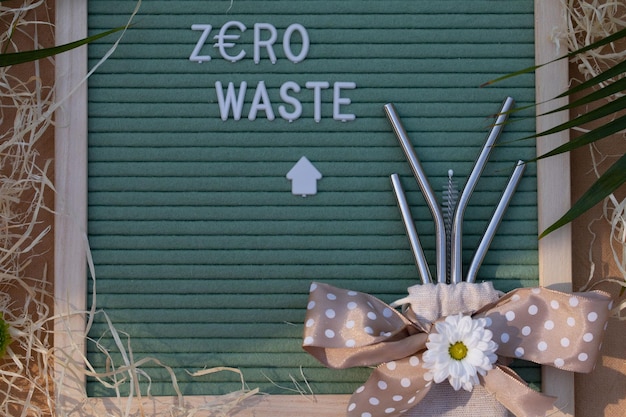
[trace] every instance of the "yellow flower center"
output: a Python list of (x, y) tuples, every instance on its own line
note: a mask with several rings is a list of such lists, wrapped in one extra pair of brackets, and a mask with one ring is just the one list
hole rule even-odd
[(464, 343), (460, 341), (455, 342), (457, 343), (451, 344), (450, 343), (449, 349), (449, 353), (452, 358), (456, 360), (461, 360), (467, 356), (467, 352), (468, 350)]

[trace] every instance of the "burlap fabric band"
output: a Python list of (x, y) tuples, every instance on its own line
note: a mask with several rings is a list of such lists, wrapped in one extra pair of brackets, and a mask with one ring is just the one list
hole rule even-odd
[[(462, 283), (455, 285), (442, 285), (428, 284), (409, 287), (409, 296), (393, 303), (393, 307), (403, 305), (410, 309), (404, 314), (412, 314), (419, 323), (425, 328), (439, 318), (460, 313), (467, 314), (472, 314), (487, 304), (497, 301), (504, 293), (495, 290), (490, 282), (475, 284)], [(475, 386), (471, 393), (464, 390), (455, 391), (450, 385), (441, 383), (433, 386), (425, 397), (419, 403), (403, 415), (407, 417), (512, 417), (514, 416), (482, 386)]]

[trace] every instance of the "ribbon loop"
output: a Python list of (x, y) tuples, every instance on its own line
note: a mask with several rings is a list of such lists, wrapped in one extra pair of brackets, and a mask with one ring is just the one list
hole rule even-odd
[(408, 319), (387, 304), (369, 294), (341, 289), (320, 283), (312, 283), (305, 323), (303, 348), (326, 366), (337, 369), (359, 366), (376, 365), (385, 361), (404, 357), (412, 354), (424, 346), (427, 336), (423, 333), (419, 333)]
[(487, 317), (492, 323), (489, 328), (494, 334), (495, 341), (499, 344), (498, 355), (532, 361), (539, 364), (553, 366), (563, 370), (586, 373), (593, 369), (610, 312), (610, 298), (603, 293), (593, 292), (567, 294), (545, 288), (520, 288), (507, 294), (495, 303), (484, 307), (475, 317)]

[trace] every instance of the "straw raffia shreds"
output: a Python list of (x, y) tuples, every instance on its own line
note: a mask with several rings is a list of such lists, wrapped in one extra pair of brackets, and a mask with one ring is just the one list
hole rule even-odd
[[(569, 50), (577, 50), (626, 27), (626, 4), (621, 0), (563, 0), (565, 7), (568, 27), (566, 32), (563, 36)], [(601, 283), (611, 282), (626, 288), (626, 198), (620, 200), (615, 194), (611, 194), (604, 201), (601, 219), (611, 227), (609, 244), (613, 255), (614, 266), (623, 279), (607, 278), (597, 279), (593, 254), (593, 245), (597, 243), (594, 238), (591, 242), (589, 252), (590, 270), (588, 282), (583, 289), (589, 289)], [(579, 73), (587, 79), (594, 77), (607, 68), (626, 59), (626, 48), (624, 44), (618, 45), (610, 44), (602, 48), (588, 51), (582, 54), (576, 55), (572, 62), (576, 65)], [(590, 175), (601, 176), (600, 167), (602, 163), (620, 156), (603, 154), (596, 145), (592, 143), (589, 147), (590, 156), (593, 166), (593, 171)], [(626, 307), (626, 301), (617, 304), (613, 313), (621, 319), (626, 319), (622, 314)], [(626, 141), (626, 132), (620, 132), (610, 140), (619, 141)], [(624, 95), (622, 91), (611, 96), (608, 100), (613, 100)], [(602, 86), (616, 81), (615, 77), (604, 82)], [(595, 236), (589, 224), (589, 231)], [(626, 76), (622, 73), (620, 77)]]
[[(50, 226), (41, 224), (42, 215), (50, 209), (45, 205), (44, 196), (53, 186), (48, 178), (51, 162), (39, 159), (36, 146), (52, 123), (51, 119), (41, 117), (53, 99), (52, 88), (43, 85), (39, 64), (33, 64), (34, 71), (26, 78), (18, 69), (0, 68), (0, 161), (0, 313), (9, 330), (12, 340), (8, 347), (4, 358), (0, 360), (0, 414), (14, 416), (26, 415), (31, 416), (49, 415), (54, 406), (50, 400), (54, 382), (51, 378), (52, 360), (49, 354), (52, 337), (49, 331), (51, 290), (45, 265), (33, 272), (29, 267), (34, 258), (46, 250), (38, 245), (50, 231)], [(37, 32), (31, 30), (35, 24), (28, 20), (38, 18), (34, 10), (38, 8), (39, 16), (45, 20), (36, 26), (49, 26), (43, 1), (23, 1), (21, 7), (0, 7), (0, 21), (5, 30), (0, 36), (1, 52), (13, 52), (19, 44), (38, 45)]]

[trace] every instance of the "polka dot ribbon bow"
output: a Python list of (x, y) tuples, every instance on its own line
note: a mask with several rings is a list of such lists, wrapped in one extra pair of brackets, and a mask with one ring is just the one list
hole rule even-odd
[[(343, 369), (351, 367), (377, 365), (365, 384), (356, 390), (349, 401), (347, 417), (364, 417), (399, 416), (414, 406), (426, 395), (434, 381), (432, 369), (425, 368), (425, 354), (432, 346), (428, 337), (437, 332), (438, 324), (426, 326), (408, 318), (411, 308), (404, 315), (380, 300), (368, 294), (341, 289), (326, 284), (312, 283), (305, 322), (303, 348), (328, 368)], [(503, 405), (518, 417), (544, 416), (553, 406), (556, 399), (532, 390), (521, 378), (503, 364), (513, 358), (519, 358), (573, 372), (591, 372), (597, 356), (611, 307), (611, 299), (607, 294), (596, 291), (568, 294), (543, 288), (521, 288), (506, 294), (495, 302), (485, 306), (471, 315), (472, 319), (485, 324), (492, 336), (491, 343), (498, 360), (484, 372), (474, 373), (474, 378)], [(449, 350), (453, 356), (453, 344)]]

